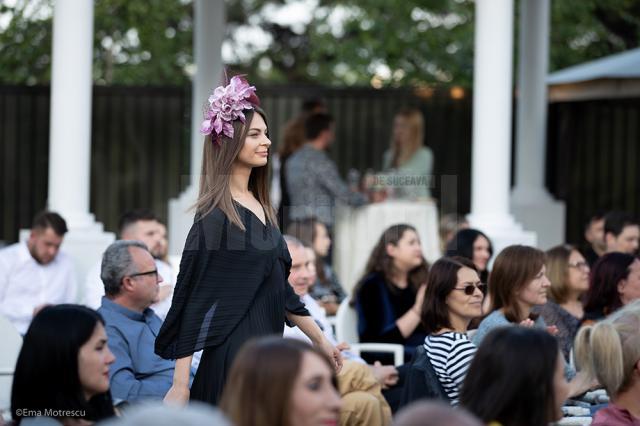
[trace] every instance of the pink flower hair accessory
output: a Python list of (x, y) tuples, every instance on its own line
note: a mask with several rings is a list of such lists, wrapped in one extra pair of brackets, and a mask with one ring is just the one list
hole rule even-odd
[(246, 79), (240, 76), (233, 76), (227, 86), (220, 86), (215, 89), (213, 93), (208, 99), (208, 105), (204, 114), (205, 119), (201, 126), (201, 133), (204, 135), (211, 135), (214, 143), (220, 144), (222, 136), (233, 138), (234, 134), (233, 122), (239, 119), (243, 124), (245, 120), (244, 110), (250, 110), (259, 105), (259, 100), (255, 92), (256, 90), (254, 86), (250, 86)]

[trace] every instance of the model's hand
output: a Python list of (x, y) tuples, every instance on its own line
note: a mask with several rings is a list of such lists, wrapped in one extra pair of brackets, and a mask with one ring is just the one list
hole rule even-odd
[(189, 400), (190, 392), (188, 386), (183, 385), (179, 385), (173, 384), (165, 396), (163, 400), (165, 404), (182, 406), (186, 406)]
[(324, 338), (319, 347), (334, 363), (337, 375), (341, 370), (343, 361), (342, 356), (339, 349), (335, 347), (327, 340)]
[(342, 342), (338, 344), (337, 343), (336, 348), (340, 351), (348, 350), (350, 349), (350, 345), (349, 344), (345, 342)]

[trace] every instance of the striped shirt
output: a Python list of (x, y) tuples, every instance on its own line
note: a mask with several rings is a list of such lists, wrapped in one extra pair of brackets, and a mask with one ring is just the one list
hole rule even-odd
[(426, 337), (424, 347), (437, 376), (452, 405), (458, 405), (459, 391), (463, 382), (472, 359), (476, 351), (476, 347), (468, 338), (465, 334), (457, 332), (447, 332), (437, 335), (430, 335)]

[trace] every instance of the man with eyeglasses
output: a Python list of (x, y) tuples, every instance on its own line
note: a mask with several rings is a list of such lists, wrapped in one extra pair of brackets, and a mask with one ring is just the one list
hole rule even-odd
[(111, 393), (115, 403), (132, 402), (162, 399), (172, 385), (175, 361), (162, 359), (154, 351), (155, 339), (163, 322), (150, 307), (157, 297), (163, 278), (159, 273), (153, 257), (143, 242), (122, 240), (110, 245), (104, 253), (101, 266), (101, 276), (104, 286), (105, 295), (98, 310), (105, 320), (109, 346), (116, 359), (109, 369)]
[[(174, 273), (172, 267), (163, 260), (163, 240), (166, 236), (166, 229), (157, 216), (151, 211), (147, 209), (136, 209), (124, 213), (120, 219), (119, 228), (119, 236), (121, 240), (134, 240), (144, 243), (155, 260), (155, 264), (163, 279), (152, 308), (163, 321), (170, 307), (173, 293)], [(99, 308), (104, 291), (100, 276), (100, 265), (96, 264), (88, 272), (84, 288), (83, 304), (94, 309)]]

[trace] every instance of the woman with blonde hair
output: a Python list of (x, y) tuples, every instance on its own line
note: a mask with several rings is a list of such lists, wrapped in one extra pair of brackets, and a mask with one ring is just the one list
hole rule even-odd
[(575, 337), (584, 316), (582, 298), (589, 288), (589, 265), (583, 256), (575, 247), (568, 245), (561, 245), (552, 248), (546, 252), (546, 265), (547, 275), (551, 283), (548, 293), (548, 299), (547, 303), (539, 307), (534, 308), (534, 312), (539, 313), (546, 323), (555, 325), (558, 331), (557, 335), (564, 357), (568, 361)]
[(611, 403), (596, 413), (592, 426), (605, 426), (640, 425), (640, 301), (634, 301), (595, 325), (582, 327), (577, 336), (575, 346), (577, 364), (592, 377), (597, 379), (605, 388), (611, 399)]
[(433, 155), (431, 150), (424, 145), (424, 121), (422, 112), (415, 108), (405, 108), (398, 112), (394, 119), (392, 139), (390, 148), (383, 155), (383, 169), (387, 172), (392, 172), (391, 185), (394, 189), (394, 196), (401, 198), (430, 198), (430, 180), (433, 164)]
[[(209, 99), (202, 128), (205, 137), (199, 197), (195, 206), (195, 219), (186, 240), (171, 308), (156, 339), (155, 352), (163, 358), (176, 360), (173, 385), (165, 397), (167, 401), (183, 403), (190, 398), (215, 404), (219, 399), (231, 364), (242, 344), (250, 338), (283, 333), (285, 318), (299, 327), (313, 342), (333, 359), (337, 369), (341, 366), (340, 353), (327, 340), (287, 281), (292, 260), (277, 225), (276, 216), (269, 200), (267, 166), (271, 143), (268, 136), (266, 115), (260, 108), (255, 88), (236, 75), (227, 86), (217, 87)], [(188, 388), (192, 353), (204, 349), (192, 386)]]

